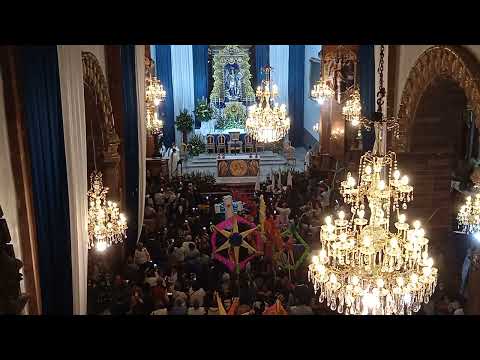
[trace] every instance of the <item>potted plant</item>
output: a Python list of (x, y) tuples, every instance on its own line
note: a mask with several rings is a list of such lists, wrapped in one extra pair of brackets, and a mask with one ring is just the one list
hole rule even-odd
[(206, 148), (206, 146), (201, 136), (196, 134), (191, 137), (189, 144), (189, 154), (192, 156), (197, 156), (201, 153), (205, 152)]
[(202, 98), (202, 99), (197, 102), (197, 105), (194, 111), (195, 118), (199, 120), (201, 122), (207, 122), (211, 120), (213, 113), (212, 109), (211, 109), (206, 100)]
[(186, 144), (187, 142), (187, 134), (193, 130), (193, 118), (191, 114), (189, 114), (188, 110), (184, 109), (176, 118), (175, 122), (177, 130), (181, 131), (183, 135), (183, 143)]

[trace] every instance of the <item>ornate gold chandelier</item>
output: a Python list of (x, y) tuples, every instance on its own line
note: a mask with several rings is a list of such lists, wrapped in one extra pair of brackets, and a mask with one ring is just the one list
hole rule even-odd
[(357, 126), (360, 124), (362, 107), (361, 104), (360, 93), (358, 89), (354, 89), (349, 99), (345, 103), (342, 109), (342, 113), (345, 117), (346, 121), (351, 122), (352, 126)]
[(89, 249), (94, 248), (100, 252), (104, 251), (112, 244), (121, 243), (126, 236), (125, 232), (127, 228), (126, 219), (124, 215), (120, 213), (117, 204), (111, 201), (107, 201), (106, 197), (108, 192), (108, 187), (103, 186), (102, 176), (101, 172), (94, 171), (90, 177), (91, 187), (87, 194), (89, 199), (88, 220), (88, 230), (89, 240), (88, 245)]
[(480, 168), (475, 168), (473, 172), (470, 177), (474, 184), (473, 193), (465, 198), (465, 202), (460, 209), (457, 218), (459, 227), (463, 232), (468, 233), (476, 233), (480, 232)]
[(278, 94), (278, 87), (272, 83), (270, 76), (272, 68), (268, 66), (264, 68), (265, 76), (265, 80), (263, 80), (262, 85), (257, 88), (256, 95), (258, 103), (251, 106), (248, 110), (248, 117), (246, 121), (246, 130), (257, 142), (268, 143), (275, 142), (283, 138), (290, 128), (290, 120), (287, 116), (286, 108), (285, 104), (278, 105), (274, 100)]
[[(406, 223), (406, 215), (399, 210), (407, 210), (407, 203), (413, 199), (413, 187), (409, 185), (407, 176), (401, 177), (394, 152), (386, 152), (386, 136), (388, 128), (392, 128), (392, 122), (383, 118), (382, 107), (385, 90), (383, 86), (383, 70), (380, 74), (380, 89), (377, 100), (378, 108), (372, 123), (375, 129), (376, 141), (373, 150), (364, 154), (360, 160), (358, 185), (356, 180), (349, 174), (341, 186), (341, 192), (352, 213), (350, 220), (342, 210), (334, 221), (329, 215), (320, 229), (321, 249), (318, 256), (314, 256), (309, 267), (309, 277), (312, 281), (321, 302), (326, 301), (331, 310), (346, 314), (374, 314), (391, 315), (410, 314), (419, 311), (422, 302), (427, 303), (434, 291), (437, 279), (437, 270), (428, 254), (428, 241), (419, 221), (413, 222), (413, 228)], [(383, 63), (383, 45), (379, 62)], [(392, 217), (396, 218), (392, 227), (389, 223)]]
[(163, 126), (163, 122), (158, 119), (157, 108), (161, 102), (165, 100), (166, 96), (166, 92), (159, 80), (153, 74), (154, 63), (153, 60), (146, 58), (145, 92), (146, 114), (146, 128), (149, 133), (154, 134), (159, 134)]
[(329, 86), (326, 79), (322, 79), (316, 83), (311, 91), (311, 97), (316, 100), (319, 104), (323, 104), (324, 102), (329, 100), (335, 95), (335, 91)]
[(480, 231), (480, 188), (477, 184), (474, 188), (475, 193), (473, 196), (473, 202), (472, 200), (472, 196), (470, 195), (466, 197), (464, 205), (460, 209), (457, 218), (459, 226), (463, 232), (468, 233), (475, 233)]

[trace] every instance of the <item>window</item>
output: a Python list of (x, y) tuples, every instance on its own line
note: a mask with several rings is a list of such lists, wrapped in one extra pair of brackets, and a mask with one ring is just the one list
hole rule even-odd
[(310, 64), (309, 85), (309, 95), (310, 99), (314, 100), (311, 96), (311, 91), (316, 83), (320, 80), (321, 67), (321, 63), (319, 58), (310, 58)]

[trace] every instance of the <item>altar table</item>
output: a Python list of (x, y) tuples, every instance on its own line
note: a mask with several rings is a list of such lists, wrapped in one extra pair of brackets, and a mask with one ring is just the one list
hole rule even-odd
[(251, 155), (226, 155), (223, 157), (217, 157), (217, 171), (218, 177), (255, 177), (259, 174), (260, 168), (260, 156), (255, 157), (255, 155), (249, 156)]

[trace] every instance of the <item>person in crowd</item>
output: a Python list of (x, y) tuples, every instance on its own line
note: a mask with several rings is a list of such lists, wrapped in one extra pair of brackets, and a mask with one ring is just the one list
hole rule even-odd
[(178, 298), (174, 301), (174, 304), (170, 310), (169, 313), (169, 315), (186, 315), (187, 311), (186, 305), (184, 301), (182, 299)]
[(130, 303), (130, 307), (129, 314), (136, 315), (142, 315), (146, 314), (146, 307), (145, 302), (143, 298), (143, 292), (141, 288), (137, 286), (133, 286), (132, 293)]
[(129, 309), (130, 294), (130, 290), (128, 286), (126, 281), (119, 275), (117, 275), (113, 283), (112, 294), (112, 304), (110, 308), (110, 313), (113, 315), (123, 315), (127, 313)]
[(154, 206), (153, 199), (149, 197), (148, 196), (144, 212), (144, 218), (147, 219), (155, 219), (156, 216), (156, 212)]
[(295, 299), (296, 305), (289, 307), (289, 314), (294, 315), (314, 315), (313, 311), (310, 305), (311, 301), (311, 295), (309, 290), (307, 286), (303, 285), (304, 286), (298, 286), (295, 290)]
[(142, 242), (138, 242), (135, 252), (134, 259), (134, 263), (139, 266), (140, 269), (144, 268), (146, 263), (150, 261), (150, 255), (148, 251)]
[(199, 305), (201, 304), (200, 303), (198, 299), (196, 299), (193, 301), (193, 305), (188, 309), (187, 314), (188, 315), (206, 315), (206, 312), (204, 307)]
[(168, 309), (163, 305), (158, 305), (154, 311), (150, 313), (152, 314), (150, 315), (168, 315)]
[(189, 293), (190, 305), (194, 306), (193, 305), (195, 301), (198, 301), (199, 305), (203, 307), (204, 301), (206, 294), (205, 290), (201, 287), (199, 286), (198, 281), (194, 281), (191, 288), (190, 287)]

